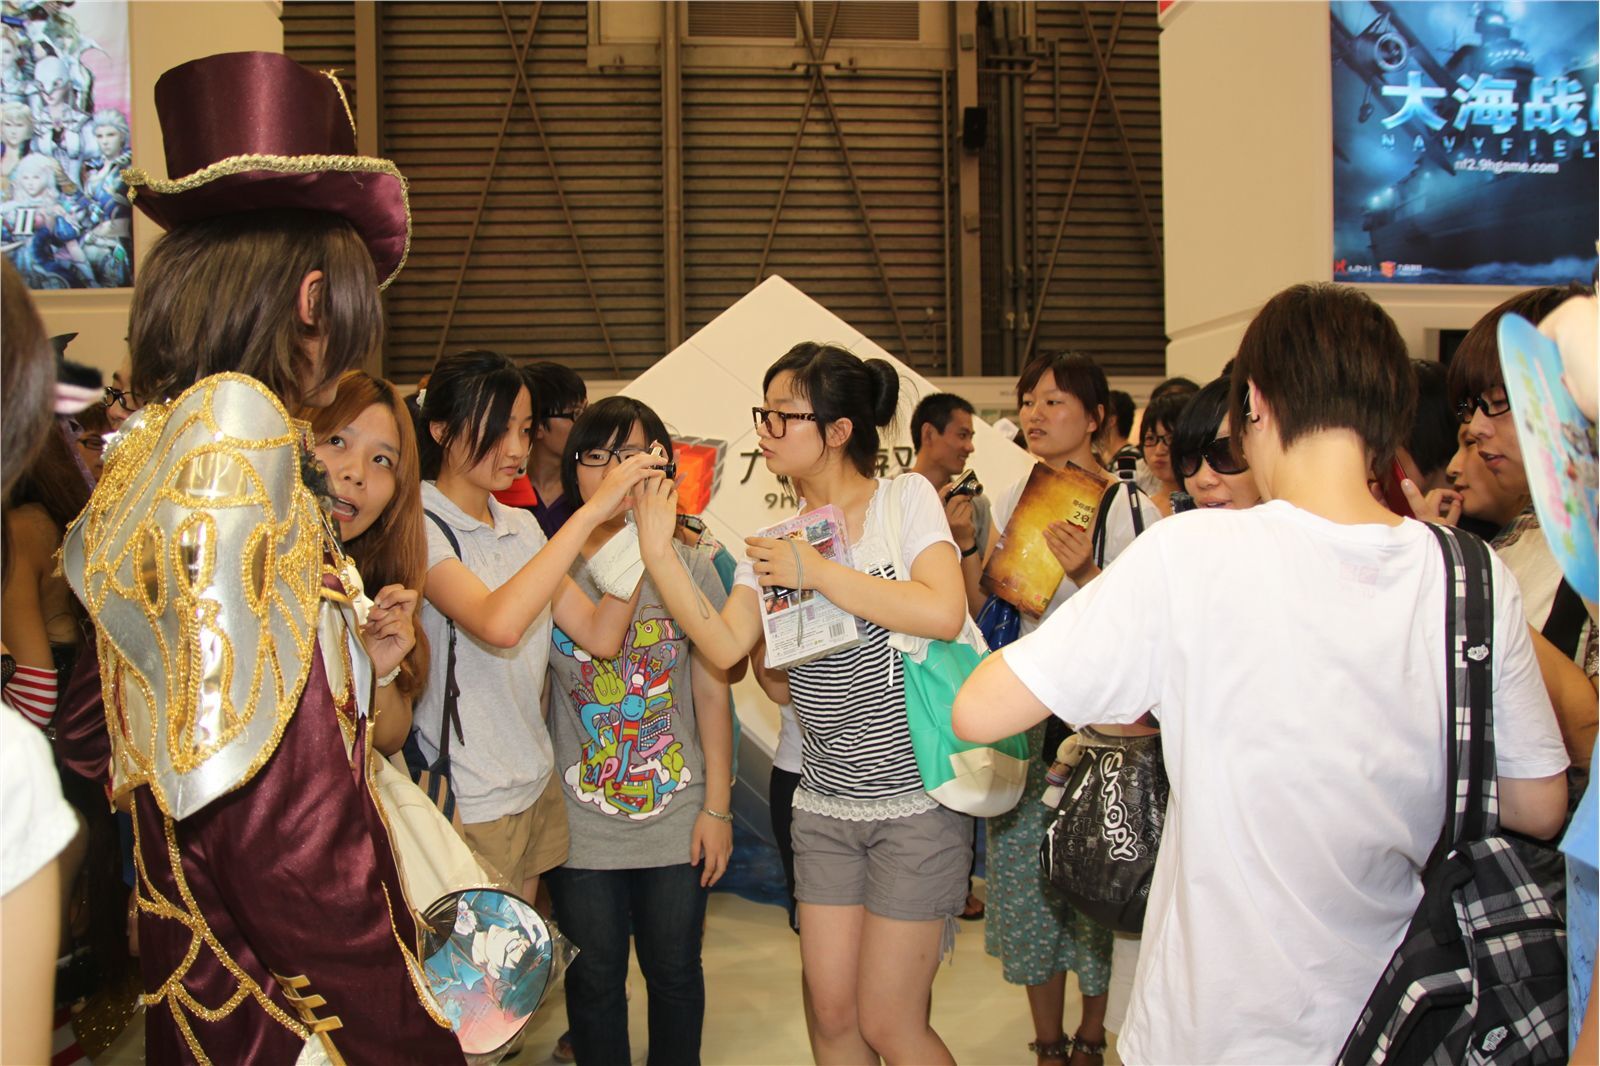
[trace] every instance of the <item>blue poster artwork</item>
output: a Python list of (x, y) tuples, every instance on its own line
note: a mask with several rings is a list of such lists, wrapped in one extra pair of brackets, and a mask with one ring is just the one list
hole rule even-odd
[(1597, 4), (1587, 3), (1500, 2), (1337, 0), (1330, 4), (1334, 157), (1334, 281), (1373, 283), (1541, 285), (1591, 279), (1595, 268), (1600, 180), (1596, 157)]

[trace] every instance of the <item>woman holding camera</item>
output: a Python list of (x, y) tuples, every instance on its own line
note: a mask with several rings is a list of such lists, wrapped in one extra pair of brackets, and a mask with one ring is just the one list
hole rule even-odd
[[(613, 656), (592, 655), (575, 644), (558, 624), (552, 632), (550, 725), (555, 751), (555, 786), (563, 796), (571, 839), (567, 861), (548, 877), (557, 922), (582, 950), (567, 973), (567, 1011), (573, 1048), (579, 1063), (630, 1062), (626, 991), (630, 930), (646, 982), (651, 1063), (698, 1063), (706, 994), (700, 952), (708, 888), (724, 874), (732, 851), (732, 728), (726, 675), (693, 646), (646, 575), (639, 586), (620, 651)], [(673, 442), (656, 413), (636, 400), (618, 395), (588, 406), (573, 426), (561, 467), (564, 496), (587, 505), (602, 489), (609, 472), (654, 448), (670, 458)], [(568, 576), (586, 595), (601, 596), (603, 553), (615, 538), (635, 535), (621, 511), (591, 529)], [(701, 594), (718, 608), (726, 598), (710, 554), (674, 542), (673, 551)]]
[[(611, 471), (586, 502), (548, 543), (531, 513), (499, 504), (492, 494), (509, 486), (528, 457), (535, 409), (522, 372), (505, 356), (477, 349), (443, 357), (433, 370), (419, 416), (423, 503), (429, 517), (422, 625), (433, 650), (428, 681), (416, 705), (414, 737), (423, 761), (431, 764), (441, 756), (444, 728), (452, 728), (449, 769), (468, 844), (529, 901), (533, 899), (542, 873), (560, 864), (567, 855), (566, 812), (552, 783), (553, 752), (541, 709), (552, 618), (577, 645), (602, 655), (616, 654), (633, 609), (628, 601), (604, 596), (597, 606), (567, 574), (590, 532), (628, 507), (628, 491), (662, 461), (640, 453)], [(456, 723), (447, 722), (447, 673), (451, 640), (455, 640)]]

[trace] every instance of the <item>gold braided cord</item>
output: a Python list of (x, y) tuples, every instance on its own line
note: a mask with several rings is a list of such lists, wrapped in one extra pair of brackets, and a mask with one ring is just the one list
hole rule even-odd
[[(225, 1018), (247, 999), (254, 998), (267, 1014), (304, 1039), (309, 1034), (267, 997), (257, 983), (237, 965), (213, 934), (189, 891), (183, 871), (172, 820), (163, 815), (168, 860), (187, 910), (177, 907), (157, 890), (146, 867), (141, 838), (138, 799), (135, 795), (132, 810), (134, 841), (133, 852), (137, 874), (135, 886), (136, 901), (140, 910), (156, 918), (177, 921), (190, 930), (191, 940), (183, 958), (155, 991), (140, 996), (145, 1007), (155, 1007), (165, 1003), (182, 1035), (198, 1062), (211, 1062), (190, 1025), (184, 1008), (209, 1023)], [(215, 1008), (207, 1008), (193, 997), (183, 983), (202, 946), (207, 947), (239, 984), (224, 1003)]]
[(343, 86), (338, 76), (340, 70), (334, 69), (329, 69), (318, 72), (332, 82), (342, 104), (350, 125), (353, 139), (357, 138), (357, 128), (355, 119)]
[(247, 154), (222, 159), (180, 179), (157, 179), (140, 167), (129, 167), (122, 172), (122, 179), (128, 187), (130, 203), (135, 200), (140, 189), (145, 188), (162, 195), (173, 195), (196, 190), (218, 179), (252, 171), (289, 174), (341, 173), (354, 174), (381, 174), (399, 181), (405, 220), (405, 241), (400, 260), (389, 276), (380, 282), (379, 289), (385, 289), (398, 275), (407, 262), (411, 245), (413, 222), (409, 202), (409, 184), (393, 162), (380, 158), (339, 154), (295, 156)]

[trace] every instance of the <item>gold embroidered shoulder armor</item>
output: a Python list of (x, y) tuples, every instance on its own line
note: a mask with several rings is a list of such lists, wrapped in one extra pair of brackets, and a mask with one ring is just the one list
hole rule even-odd
[(302, 481), (301, 460), (309, 428), (291, 419), (280, 402), (255, 379), (223, 373), (201, 380), (171, 403), (147, 406), (125, 425), (89, 504), (67, 533), (62, 552), (63, 571), (96, 623), (116, 795), (147, 783), (165, 814), (180, 820), (247, 781), (270, 759), (299, 700), (311, 666), (321, 580), (324, 527), (316, 499)]

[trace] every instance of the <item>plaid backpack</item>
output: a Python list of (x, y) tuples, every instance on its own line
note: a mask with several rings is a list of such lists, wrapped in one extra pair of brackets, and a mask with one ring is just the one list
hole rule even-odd
[(1447, 689), (1451, 712), (1447, 776), (1454, 784), (1443, 830), (1422, 874), (1423, 895), (1404, 936), (1363, 1009), (1337, 1060), (1343, 1066), (1368, 1063), (1565, 1063), (1567, 1027), (1565, 923), (1503, 837), (1499, 837), (1491, 686), (1493, 598), (1488, 548), (1477, 538), (1430, 524), (1440, 542), (1447, 564)]

